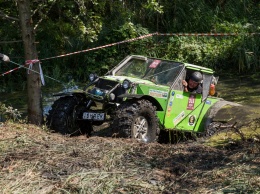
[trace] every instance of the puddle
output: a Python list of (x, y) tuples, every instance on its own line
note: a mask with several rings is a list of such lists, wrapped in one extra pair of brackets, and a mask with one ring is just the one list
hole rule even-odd
[[(23, 119), (24, 118), (25, 118), (27, 114), (27, 95), (26, 91), (15, 91), (17, 92), (4, 93), (0, 93), (0, 102), (6, 105), (6, 107), (10, 106), (18, 110), (21, 114)], [(54, 94), (64, 92), (70, 92), (77, 89), (81, 88), (80, 86), (76, 85), (75, 85), (65, 89), (61, 88), (63, 87), (58, 87), (52, 88), (42, 87), (42, 94), (43, 116), (46, 117), (54, 101), (58, 99), (60, 97), (56, 97), (52, 95)], [(0, 122), (3, 121), (3, 117), (4, 116), (0, 115)]]

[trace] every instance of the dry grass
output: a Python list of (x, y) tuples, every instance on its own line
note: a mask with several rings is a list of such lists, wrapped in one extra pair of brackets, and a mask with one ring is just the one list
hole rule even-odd
[(0, 126), (0, 187), (3, 193), (79, 193), (155, 193), (260, 193), (260, 147), (259, 139), (255, 138), (241, 142), (227, 144), (221, 148), (212, 147), (205, 145), (204, 140), (191, 141), (175, 144), (144, 144), (128, 139), (116, 139), (100, 137), (92, 137), (88, 138), (84, 136), (74, 137), (65, 137), (58, 134), (49, 133), (32, 125), (5, 123)]

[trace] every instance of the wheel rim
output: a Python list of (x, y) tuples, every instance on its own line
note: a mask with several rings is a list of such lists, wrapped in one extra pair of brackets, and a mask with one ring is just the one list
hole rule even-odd
[(139, 140), (146, 142), (147, 140), (148, 123), (147, 119), (145, 117), (141, 116), (140, 116), (136, 118), (134, 124), (133, 133), (133, 137)]

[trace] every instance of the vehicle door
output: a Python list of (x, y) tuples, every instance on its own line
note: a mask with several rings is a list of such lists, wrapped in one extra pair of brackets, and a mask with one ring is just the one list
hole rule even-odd
[(173, 129), (189, 131), (198, 131), (200, 126), (196, 124), (203, 119), (199, 116), (203, 113), (204, 114), (203, 108), (207, 98), (209, 90), (210, 83), (213, 75), (208, 75), (203, 73), (203, 90), (202, 94), (197, 94), (189, 92), (184, 92), (182, 81), (186, 79), (187, 73), (191, 70), (183, 69), (179, 76), (175, 81), (171, 87), (170, 96), (168, 100), (167, 106), (164, 123), (166, 129)]

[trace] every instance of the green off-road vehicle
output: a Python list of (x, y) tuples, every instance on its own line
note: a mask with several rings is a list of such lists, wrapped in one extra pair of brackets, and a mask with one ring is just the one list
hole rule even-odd
[[(161, 130), (169, 131), (174, 130), (203, 133), (210, 133), (214, 132), (214, 123), (212, 123), (215, 114), (222, 106), (232, 103), (216, 97), (208, 95), (211, 84), (217, 84), (217, 80), (213, 75), (213, 70), (211, 69), (191, 64), (141, 56), (133, 55), (127, 57), (105, 75), (100, 77), (95, 74), (89, 74), (90, 83), (83, 89), (67, 93), (60, 93), (55, 95), (61, 97), (54, 102), (47, 118), (47, 124), (51, 130), (65, 134), (74, 134), (85, 133), (90, 134), (94, 126), (100, 125), (107, 121), (111, 125), (106, 130), (113, 130), (113, 133), (119, 137), (125, 137), (134, 138), (144, 142), (151, 142), (156, 141)], [(194, 71), (198, 71), (203, 75), (202, 94), (197, 94), (188, 92), (184, 92), (183, 80), (187, 79)]]

